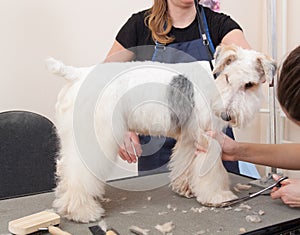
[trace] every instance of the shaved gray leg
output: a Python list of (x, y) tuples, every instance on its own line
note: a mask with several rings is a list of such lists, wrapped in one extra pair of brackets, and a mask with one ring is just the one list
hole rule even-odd
[(172, 125), (172, 128), (176, 128), (176, 131), (184, 125), (190, 117), (192, 113), (193, 109), (195, 105), (194, 96), (194, 89), (193, 85), (190, 80), (188, 80), (185, 76), (181, 75), (177, 75), (179, 76), (176, 76), (171, 80), (169, 88), (167, 93), (169, 106), (171, 112), (170, 116)]

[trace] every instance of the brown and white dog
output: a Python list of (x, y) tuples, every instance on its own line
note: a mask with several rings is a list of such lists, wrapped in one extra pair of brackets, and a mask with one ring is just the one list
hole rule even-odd
[[(99, 201), (104, 195), (105, 179), (114, 166), (120, 144), (122, 143), (125, 132), (134, 131), (138, 133), (172, 137), (177, 140), (169, 165), (171, 185), (174, 191), (187, 197), (195, 196), (198, 202), (205, 205), (218, 205), (224, 201), (237, 198), (230, 190), (228, 175), (221, 161), (221, 147), (218, 142), (204, 133), (209, 130), (221, 131), (228, 124), (239, 127), (246, 125), (252, 120), (259, 108), (262, 101), (262, 84), (267, 80), (271, 80), (276, 70), (274, 62), (266, 56), (253, 50), (246, 50), (236, 46), (218, 46), (215, 56), (215, 68), (214, 73), (218, 75), (214, 81), (210, 68), (202, 62), (197, 62), (177, 64), (167, 64), (152, 62), (107, 63), (87, 68), (73, 68), (53, 59), (48, 59), (48, 67), (52, 72), (67, 78), (68, 82), (59, 94), (56, 109), (56, 124), (61, 143), (60, 155), (57, 161), (57, 173), (58, 181), (54, 206), (60, 214), (72, 220), (83, 222), (95, 221), (102, 216), (104, 211)], [(195, 143), (206, 148), (208, 152), (201, 152), (195, 155)]]

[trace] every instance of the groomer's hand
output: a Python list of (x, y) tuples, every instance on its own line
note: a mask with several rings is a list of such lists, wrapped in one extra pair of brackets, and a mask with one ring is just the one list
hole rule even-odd
[[(280, 188), (274, 187), (272, 190), (271, 197), (274, 199), (281, 199), (283, 202), (284, 203), (291, 207), (300, 207), (300, 179), (287, 179), (281, 182), (281, 186)], [(275, 174), (274, 173), (273, 178), (275, 180), (277, 180), (281, 177)]]
[(239, 143), (229, 137), (222, 132), (207, 131), (206, 134), (217, 140), (222, 148), (222, 159), (226, 161), (234, 161), (238, 160), (238, 156), (240, 155), (238, 145), (239, 147)]
[(125, 136), (124, 137), (123, 143), (119, 149), (119, 155), (123, 160), (128, 162), (129, 163), (136, 163), (137, 161), (137, 157), (140, 157), (142, 153), (142, 151), (138, 136), (136, 133), (132, 132), (126, 132)]

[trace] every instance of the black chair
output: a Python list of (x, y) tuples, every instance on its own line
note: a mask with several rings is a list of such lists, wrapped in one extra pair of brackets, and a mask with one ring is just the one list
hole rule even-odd
[(52, 122), (43, 116), (38, 114), (26, 111), (10, 111), (0, 113), (0, 199), (10, 198), (15, 197), (28, 195), (51, 191), (55, 186), (55, 161), (59, 148), (59, 141), (56, 132), (55, 127)]

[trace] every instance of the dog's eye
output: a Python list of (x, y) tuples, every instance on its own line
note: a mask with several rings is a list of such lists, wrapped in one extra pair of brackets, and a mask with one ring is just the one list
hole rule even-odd
[(245, 89), (249, 89), (253, 87), (255, 84), (251, 82), (247, 82), (249, 83), (246, 83), (244, 87)]

